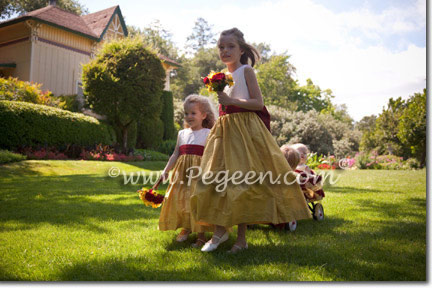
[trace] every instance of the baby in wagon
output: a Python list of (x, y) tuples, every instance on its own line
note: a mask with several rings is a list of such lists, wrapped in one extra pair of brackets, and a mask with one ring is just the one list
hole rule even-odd
[[(322, 200), (325, 196), (324, 192), (322, 188), (322, 178), (320, 175), (316, 175), (316, 173), (306, 165), (307, 161), (307, 157), (309, 150), (306, 145), (301, 143), (297, 143), (289, 146), (285, 145), (281, 147), (283, 153), (288, 147), (297, 151), (300, 157), (299, 163), (293, 170), (300, 174), (299, 183), (305, 196), (305, 198), (311, 202)], [(290, 164), (290, 159), (287, 158), (290, 155), (285, 155), (287, 160)]]

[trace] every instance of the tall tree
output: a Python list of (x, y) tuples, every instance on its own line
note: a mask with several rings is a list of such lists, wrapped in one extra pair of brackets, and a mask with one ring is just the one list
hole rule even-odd
[(271, 56), (270, 53), (271, 53), (271, 49), (270, 45), (262, 42), (257, 44), (256, 43), (252, 43), (252, 47), (253, 46), (257, 49), (261, 56), (260, 63), (265, 63), (269, 61)]
[(150, 46), (155, 49), (158, 53), (162, 54), (176, 61), (178, 57), (178, 50), (173, 41), (172, 40), (172, 34), (167, 30), (163, 27), (159, 20), (155, 20), (142, 30), (136, 27), (132, 26), (128, 26), (128, 30), (131, 37), (135, 37), (139, 36), (143, 38), (143, 41), (146, 46)]
[(212, 26), (206, 20), (202, 18), (198, 18), (195, 23), (195, 26), (193, 27), (193, 31), (191, 35), (187, 37), (186, 48), (188, 52), (193, 54), (201, 49), (208, 48), (212, 45), (216, 44), (216, 40), (215, 38), (216, 34), (212, 30)]
[(288, 61), (290, 57), (289, 55), (284, 54), (272, 56), (268, 62), (260, 64), (256, 66), (258, 83), (264, 97), (264, 101), (266, 105), (275, 105), (285, 107), (292, 107), (299, 104), (295, 103), (294, 94), (294, 88), (296, 87), (296, 83), (292, 76), (295, 71), (295, 67)]
[(422, 93), (416, 93), (407, 100), (407, 108), (403, 112), (398, 125), (398, 131), (397, 135), (403, 144), (407, 145), (411, 149), (411, 153), (419, 160), (422, 167), (425, 165), (426, 157), (426, 125), (427, 121), (426, 116), (427, 109), (426, 108), (426, 89), (424, 89)]
[[(22, 14), (42, 8), (49, 4), (49, 0), (34, 0), (30, 1), (26, 0), (0, 0), (0, 19), (6, 19), (10, 17), (14, 14)], [(88, 13), (88, 9), (76, 0), (57, 0), (57, 6), (62, 9), (80, 15)]]
[(181, 57), (179, 61), (182, 66), (177, 71), (177, 76), (171, 81), (171, 89), (173, 92), (175, 98), (179, 99), (183, 99), (187, 96), (194, 93), (199, 93), (200, 89), (204, 87), (202, 80), (202, 78), (208, 75), (212, 71), (219, 71), (224, 70), (225, 66), (219, 57), (218, 47), (214, 47), (212, 48), (204, 48), (200, 50), (191, 58)]
[(308, 111), (313, 110), (320, 112), (327, 113), (333, 115), (337, 119), (351, 124), (352, 120), (348, 115), (346, 106), (340, 105), (341, 106), (331, 104), (331, 99), (334, 98), (332, 90), (328, 89), (322, 90), (319, 86), (314, 84), (312, 80), (308, 78), (305, 86), (296, 85), (292, 94), (292, 101), (298, 102), (298, 111), (302, 111), (304, 112)]

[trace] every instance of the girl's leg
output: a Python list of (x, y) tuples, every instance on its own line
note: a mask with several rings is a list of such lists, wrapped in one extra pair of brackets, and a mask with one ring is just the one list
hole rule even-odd
[(191, 232), (191, 231), (186, 229), (182, 229), (180, 233), (177, 235), (176, 240), (178, 242), (182, 242), (186, 241), (188, 237)]
[(197, 238), (196, 242), (192, 244), (192, 247), (195, 248), (199, 248), (203, 246), (206, 242), (205, 233), (203, 232), (201, 232), (197, 234)]
[[(216, 236), (220, 238), (224, 235), (226, 231), (225, 227), (216, 225), (215, 228), (213, 236)], [(211, 242), (212, 243), (217, 244), (219, 240), (217, 240), (212, 237)]]
[(238, 225), (238, 229), (237, 238), (236, 242), (229, 252), (234, 253), (244, 249), (247, 249), (246, 236), (247, 225), (243, 223)]

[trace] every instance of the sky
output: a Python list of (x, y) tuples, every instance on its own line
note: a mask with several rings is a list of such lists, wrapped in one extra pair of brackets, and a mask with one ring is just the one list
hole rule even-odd
[(291, 56), (289, 61), (297, 68), (295, 76), (303, 86), (309, 78), (322, 89), (331, 89), (335, 97), (333, 103), (347, 105), (349, 115), (358, 122), (363, 116), (379, 115), (390, 99), (401, 96), (404, 100), (426, 87), (426, 0), (245, 0), (231, 1), (219, 0), (215, 6), (210, 1), (150, 0), (79, 0), (91, 13), (114, 6), (119, 5), (127, 25), (132, 25), (141, 28), (148, 27), (154, 20), (159, 20), (163, 28), (172, 33), (172, 39), (179, 48), (183, 49), (187, 37), (191, 34), (196, 20), (200, 17), (204, 18), (212, 27), (215, 34), (235, 26), (244, 33), (247, 42), (270, 44), (272, 50), (276, 53), (286, 53)]

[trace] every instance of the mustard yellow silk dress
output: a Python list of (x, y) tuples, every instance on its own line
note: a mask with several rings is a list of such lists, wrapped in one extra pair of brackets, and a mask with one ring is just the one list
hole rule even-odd
[[(251, 170), (259, 174), (271, 173), (274, 181), (279, 174), (281, 184), (272, 184), (268, 181), (249, 185), (245, 183), (237, 184), (230, 181), (224, 191), (218, 192), (216, 187), (219, 183), (208, 184), (209, 180), (199, 178), (192, 190), (191, 205), (194, 221), (202, 225), (217, 225), (229, 227), (243, 223), (271, 223), (276, 224), (311, 218), (311, 214), (299, 184), (295, 181), (295, 175), (268, 129), (263, 121), (256, 112), (238, 112), (220, 116), (209, 134), (201, 161), (202, 175), (211, 172), (215, 174), (221, 171), (227, 171), (231, 177), (235, 171), (240, 171), (244, 175)], [(245, 64), (232, 73), (235, 83), (233, 87), (226, 89), (227, 94), (231, 97), (248, 99), (249, 95), (244, 76)], [(229, 109), (234, 106), (227, 106), (228, 110), (245, 110), (243, 109)], [(289, 185), (283, 183), (295, 182)], [(289, 175), (284, 179), (284, 174)]]
[(205, 141), (210, 130), (205, 128), (194, 132), (190, 128), (179, 131), (178, 143), (180, 152), (175, 165), (170, 176), (170, 182), (162, 206), (159, 222), (159, 231), (175, 230), (181, 228), (189, 230), (193, 232), (200, 232), (213, 231), (212, 227), (199, 225), (192, 220), (190, 206), (190, 186), (188, 186), (188, 179), (186, 173), (187, 169), (191, 167), (199, 167), (201, 163), (201, 158), (204, 148)]

